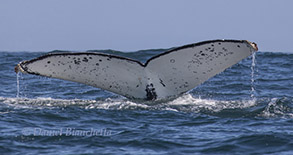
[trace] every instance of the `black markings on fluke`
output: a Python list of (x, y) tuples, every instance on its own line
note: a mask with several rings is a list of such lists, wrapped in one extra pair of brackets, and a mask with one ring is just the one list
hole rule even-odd
[[(33, 63), (51, 57), (60, 57), (60, 61), (45, 61), (44, 67), (52, 71), (50, 75), (46, 74), (41, 76), (53, 77), (51, 74), (63, 74), (59, 71), (51, 70), (49, 66), (63, 66), (68, 65), (68, 68), (64, 68), (63, 72), (77, 68), (82, 69), (80, 74), (88, 74), (94, 77), (98, 77), (102, 74), (107, 74), (106, 70), (111, 67), (111, 59), (126, 60), (130, 64), (137, 64), (142, 67), (146, 67), (154, 60), (174, 52), (190, 48), (196, 48), (202, 45), (209, 45), (196, 49), (195, 53), (186, 61), (187, 63), (186, 69), (193, 75), (201, 74), (202, 75), (208, 75), (215, 70), (213, 68), (209, 63), (213, 62), (214, 59), (226, 57), (234, 54), (234, 51), (230, 51), (228, 50), (231, 44), (225, 47), (225, 43), (235, 43), (235, 48), (239, 49), (243, 47), (243, 42), (250, 50), (250, 54), (257, 50), (257, 46), (255, 43), (251, 43), (245, 40), (211, 40), (187, 45), (172, 49), (163, 53), (157, 55), (149, 59), (144, 63), (129, 58), (101, 53), (88, 52), (78, 53), (72, 53), (68, 52), (64, 53), (51, 53), (28, 61), (24, 61), (18, 64), (15, 69), (16, 72), (20, 71), (31, 74), (42, 75), (37, 71), (33, 71), (28, 66)], [(173, 87), (176, 91), (177, 95), (181, 94), (187, 91), (186, 89), (192, 89), (193, 83), (189, 81), (184, 83), (179, 81), (175, 81), (176, 77), (160, 78), (156, 79), (152, 77), (152, 78), (146, 76), (147, 83), (145, 89), (145, 99), (150, 100), (158, 99), (159, 92), (156, 92), (156, 87), (160, 87), (160, 91), (165, 89), (167, 85), (168, 89)], [(137, 98), (136, 95), (132, 96), (118, 91), (137, 91), (134, 89), (144, 89), (138, 83), (133, 86), (128, 85), (127, 81), (123, 83), (114, 85), (112, 84), (107, 86), (107, 79), (104, 78), (105, 82), (101, 81), (97, 84), (96, 81), (86, 79), (80, 83), (88, 84), (96, 87), (103, 86), (103, 88), (107, 87), (110, 91), (115, 89), (115, 93), (121, 94), (128, 97)], [(175, 72), (180, 72), (180, 66), (182, 59), (180, 61), (180, 55), (177, 54), (176, 57), (168, 59), (169, 63), (160, 65), (170, 65), (169, 70)], [(85, 64), (91, 63), (95, 66), (94, 69), (88, 70)], [(63, 79), (75, 80), (77, 78), (69, 75)], [(209, 66), (200, 72), (197, 68), (202, 67)], [(122, 85), (126, 85), (127, 90), (123, 90), (119, 86)], [(93, 59), (94, 56), (100, 56), (97, 60)], [(223, 61), (216, 63), (220, 65), (224, 62)], [(185, 72), (181, 74), (183, 80)], [(172, 86), (169, 85), (173, 78)], [(61, 61), (64, 59), (61, 59), (66, 57), (66, 61)], [(199, 80), (197, 76), (193, 78)], [(152, 80), (159, 81), (156, 83)], [(228, 61), (227, 57), (224, 61)], [(130, 69), (126, 70), (131, 72)], [(113, 76), (111, 80), (114, 80)], [(208, 79), (204, 79), (202, 82)], [(118, 67), (117, 71), (119, 71)]]
[(157, 95), (154, 87), (152, 83), (148, 85), (147, 85), (145, 90), (146, 92), (146, 99), (149, 100), (153, 100), (157, 99)]
[(158, 79), (160, 80), (160, 84), (164, 87), (166, 87), (166, 85), (164, 84), (162, 79)]

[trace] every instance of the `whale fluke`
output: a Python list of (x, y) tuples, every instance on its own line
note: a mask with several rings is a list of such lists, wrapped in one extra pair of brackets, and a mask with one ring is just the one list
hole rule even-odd
[(122, 95), (129, 98), (135, 98), (151, 100), (158, 99), (163, 99), (176, 96), (186, 92), (206, 81), (210, 78), (221, 72), (249, 56), (254, 52), (258, 50), (256, 44), (245, 40), (211, 40), (187, 45), (172, 49), (151, 58), (144, 63), (129, 58), (108, 54), (87, 52), (81, 53), (52, 53), (27, 61), (20, 62), (16, 67), (14, 71), (49, 77), (72, 81), (81, 83), (103, 89)]

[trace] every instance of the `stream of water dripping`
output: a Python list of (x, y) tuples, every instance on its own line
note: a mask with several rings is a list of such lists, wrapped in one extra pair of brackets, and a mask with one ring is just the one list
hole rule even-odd
[(251, 68), (251, 94), (250, 96), (252, 100), (255, 100), (255, 85), (254, 87), (255, 79), (255, 72), (256, 60), (256, 56), (255, 51), (252, 55)]
[(19, 81), (20, 77), (20, 73), (18, 71), (17, 76), (17, 92), (16, 97), (19, 98), (20, 90), (20, 82)]

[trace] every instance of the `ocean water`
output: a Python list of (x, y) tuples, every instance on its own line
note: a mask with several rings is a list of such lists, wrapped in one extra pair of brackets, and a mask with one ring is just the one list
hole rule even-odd
[[(0, 52), (0, 154), (189, 154), (293, 154), (293, 54), (272, 52), (259, 52), (233, 66), (199, 86), (173, 100), (159, 101), (151, 101), (131, 100), (103, 90), (77, 83), (25, 74), (16, 74), (13, 69), (18, 62), (46, 54), (43, 52)], [(121, 55), (139, 60), (143, 62), (155, 55), (165, 51), (160, 49), (126, 53), (114, 51), (99, 51), (114, 54)]]

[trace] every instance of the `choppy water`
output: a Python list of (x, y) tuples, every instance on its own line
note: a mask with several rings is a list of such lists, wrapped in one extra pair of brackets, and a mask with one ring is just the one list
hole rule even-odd
[[(251, 57), (242, 61), (198, 87), (174, 100), (160, 101), (151, 101), (129, 100), (123, 97), (92, 87), (76, 83), (24, 74), (16, 75), (13, 68), (18, 62), (36, 57), (45, 54), (34, 52), (0, 52), (0, 152), (6, 154), (126, 154), (242, 154), (293, 154), (293, 54), (265, 52), (257, 52), (254, 63)], [(125, 53), (110, 51), (102, 51), (109, 53), (122, 55), (143, 61), (165, 50), (149, 50), (130, 53)]]

